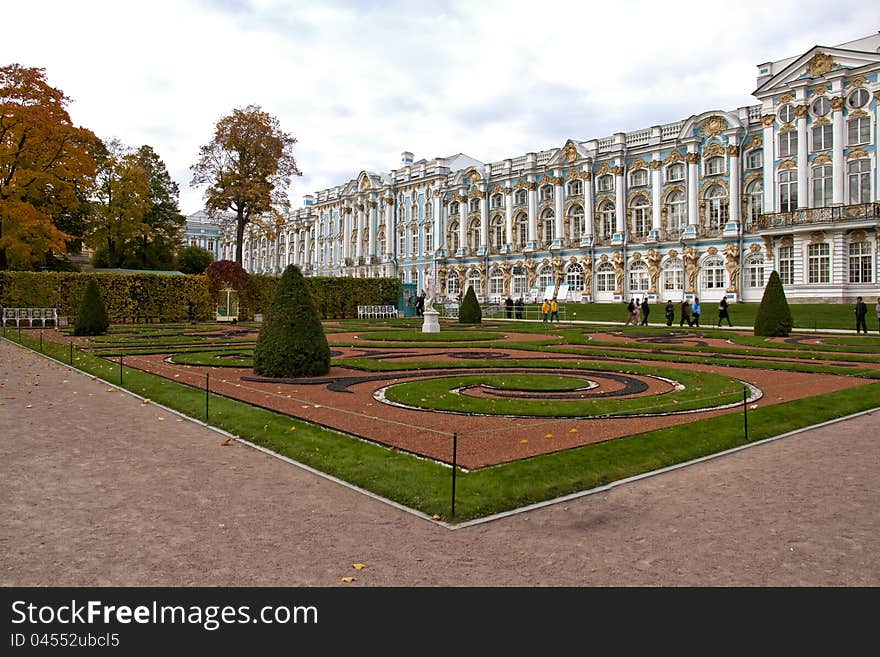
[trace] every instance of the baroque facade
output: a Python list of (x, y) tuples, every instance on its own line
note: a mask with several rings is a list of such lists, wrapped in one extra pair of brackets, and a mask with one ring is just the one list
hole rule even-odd
[[(805, 301), (880, 297), (878, 249), (880, 214), (877, 145), (880, 138), (880, 33), (833, 47), (815, 46), (800, 56), (758, 65), (757, 104), (732, 111), (710, 110), (677, 122), (585, 141), (569, 139), (557, 148), (486, 164), (463, 154), (415, 162), (407, 151), (399, 168), (383, 174), (364, 171), (347, 183), (319, 191), (277, 225), (250, 225), (245, 238), (243, 266), (250, 272), (276, 273), (292, 262), (310, 276), (396, 276), (421, 288), (427, 271), (432, 271), (439, 298), (457, 298), (471, 285), (481, 298), (496, 300), (509, 296), (540, 300), (552, 287), (572, 301), (620, 301), (635, 297), (661, 302), (699, 296), (704, 300), (759, 301), (769, 272), (778, 270), (789, 298)], [(234, 235), (221, 239), (221, 258), (235, 259)]]

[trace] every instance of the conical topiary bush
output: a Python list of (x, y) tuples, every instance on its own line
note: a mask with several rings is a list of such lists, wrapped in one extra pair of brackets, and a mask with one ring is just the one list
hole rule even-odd
[(771, 274), (768, 281), (759, 307), (754, 326), (754, 336), (788, 336), (793, 327), (793, 320), (779, 274), (774, 270)]
[(99, 335), (105, 333), (109, 326), (109, 320), (106, 309), (95, 280), (91, 277), (87, 284), (85, 292), (79, 307), (74, 328), (74, 335), (83, 336)]
[(480, 306), (473, 288), (469, 286), (459, 308), (459, 322), (465, 324), (480, 324), (482, 316)]
[(278, 284), (256, 344), (254, 354), (254, 372), (260, 376), (287, 377), (322, 376), (330, 370), (330, 349), (312, 298), (300, 271), (295, 265), (289, 265), (284, 271)]

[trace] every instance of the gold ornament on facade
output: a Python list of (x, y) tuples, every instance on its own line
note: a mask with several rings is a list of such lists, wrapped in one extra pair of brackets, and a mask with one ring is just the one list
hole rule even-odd
[(880, 89), (876, 90), (875, 90), (873, 95), (874, 95), (875, 100), (876, 100), (880, 101)]
[(718, 142), (714, 142), (704, 149), (702, 154), (703, 158), (706, 158), (719, 155), (723, 155), (725, 153), (725, 149)]
[(815, 76), (821, 76), (829, 73), (834, 65), (832, 57), (826, 53), (817, 52), (810, 60), (807, 65), (807, 69), (810, 75)]
[(353, 210), (350, 206), (346, 206), (342, 208), (343, 215), (344, 214), (351, 214)]
[(819, 86), (812, 90), (813, 95), (823, 95), (831, 91), (831, 85), (823, 85)]
[(376, 201), (371, 201), (373, 200), (369, 201), (368, 200), (367, 204), (370, 209), (375, 209), (377, 206), (378, 205)]
[(847, 118), (853, 118), (866, 117), (870, 115), (863, 109), (858, 108), (860, 109), (851, 110), (848, 114)]
[(711, 256), (713, 256), (717, 254), (718, 250), (715, 246), (711, 246), (707, 249), (707, 253)]
[(868, 154), (866, 150), (862, 148), (858, 148), (850, 151), (847, 155), (847, 159), (860, 159), (867, 158)]
[(537, 184), (541, 185), (545, 185), (549, 184), (554, 185), (561, 185), (564, 180), (560, 177), (554, 177), (545, 175)]
[(733, 242), (729, 242), (723, 249), (723, 253), (725, 257), (725, 267), (727, 271), (729, 284), (725, 292), (736, 293), (738, 289), (740, 266), (739, 262), (740, 258), (739, 249)]
[(788, 124), (783, 124), (778, 131), (780, 134), (790, 132), (796, 130), (796, 126), (792, 123), (786, 123)]
[(657, 171), (661, 169), (663, 163), (659, 160), (653, 160), (651, 163), (651, 168), (653, 171)]
[(845, 104), (845, 98), (841, 96), (832, 96), (830, 100), (832, 111), (843, 111)]
[(775, 122), (776, 116), (773, 114), (769, 114), (761, 117), (761, 121), (764, 128), (768, 128), (772, 127)]
[(702, 132), (707, 137), (712, 137), (719, 134), (728, 127), (727, 122), (720, 116), (713, 115), (704, 122)]
[(866, 234), (864, 230), (855, 230), (850, 233), (850, 242), (865, 242), (867, 238)]
[(738, 157), (740, 153), (740, 147), (737, 145), (728, 145), (726, 149), (727, 155), (731, 157)]
[(663, 162), (664, 165), (669, 165), (683, 160), (684, 158), (683, 154), (679, 150), (675, 149), (670, 152), (670, 153)]
[(476, 187), (472, 187), (468, 193), (468, 197), (472, 199), (477, 198), (481, 199), (486, 198), (486, 193), (480, 190)]
[(469, 179), (471, 183), (475, 183), (481, 180), (482, 180), (482, 178), (478, 171), (474, 170), (468, 175), (468, 181)]
[(365, 207), (366, 206), (362, 203), (358, 203), (356, 207), (359, 212), (363, 212)]
[(821, 153), (814, 158), (810, 163), (812, 165), (817, 165), (832, 164), (832, 158), (826, 153)]
[(386, 206), (390, 206), (394, 205), (394, 199), (391, 197), (385, 197), (381, 200)]
[(371, 182), (368, 176), (365, 176), (362, 180), (360, 185), (360, 189), (363, 190), (369, 189), (371, 186)]
[(531, 259), (527, 259), (524, 264), (526, 271), (528, 283), (528, 288), (534, 287), (535, 282), (537, 278), (537, 262)]
[(563, 159), (568, 162), (573, 162), (578, 159), (579, 155), (577, 148), (571, 140), (568, 140), (565, 145), (563, 149)]
[[(788, 235), (781, 237), (780, 242), (780, 246), (785, 247), (793, 247), (793, 236)], [(765, 241), (769, 238), (765, 237)]]
[(808, 114), (808, 107), (805, 105), (799, 105), (794, 108), (795, 115), (797, 119), (803, 119), (807, 118)]
[(648, 165), (641, 157), (637, 157), (629, 164), (629, 168), (631, 171), (634, 170), (648, 167)]
[(616, 176), (623, 176), (624, 171), (624, 167), (622, 166), (613, 166), (615, 167), (611, 167), (610, 171)]
[(599, 258), (602, 263), (607, 262), (609, 259), (608, 255), (603, 253)]
[(671, 258), (676, 258), (678, 255), (678, 251), (675, 249), (670, 249), (668, 252), (668, 257)]
[(691, 293), (696, 292), (699, 270), (699, 253), (694, 247), (690, 246), (684, 248), (683, 254), (685, 265), (687, 288), (684, 292)]
[(813, 244), (823, 243), (825, 240), (825, 236), (824, 232), (820, 231), (814, 231), (810, 233), (810, 242)]
[(625, 273), (624, 268), (625, 260), (623, 254), (619, 251), (615, 251), (612, 257), (612, 261), (615, 269), (615, 284), (616, 282), (615, 294), (623, 294), (624, 279)]
[(857, 87), (862, 87), (867, 83), (867, 79), (863, 76), (859, 75), (848, 82), (846, 86)]
[(790, 93), (786, 93), (779, 98), (779, 103), (782, 104), (789, 103), (793, 101), (794, 100), (794, 96)]
[(761, 248), (760, 244), (754, 243), (749, 246), (749, 250), (753, 253), (759, 253), (761, 249)]
[(699, 153), (688, 153), (685, 155), (685, 159), (688, 164), (697, 164), (700, 159)]
[(797, 167), (795, 160), (789, 158), (785, 160), (778, 165), (778, 170), (783, 170)]
[(659, 277), (661, 269), (660, 265), (662, 258), (659, 252), (653, 249), (649, 249), (646, 256), (646, 262), (648, 263), (649, 281), (650, 284), (648, 292), (650, 294), (657, 294)]
[(612, 171), (607, 162), (603, 162), (595, 173), (600, 176), (610, 173)]
[(827, 117), (823, 116), (814, 120), (812, 123), (813, 126), (828, 125), (832, 124), (831, 123), (831, 122)]

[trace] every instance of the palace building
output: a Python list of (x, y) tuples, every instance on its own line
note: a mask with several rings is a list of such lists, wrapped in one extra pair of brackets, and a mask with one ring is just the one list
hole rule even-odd
[[(706, 301), (759, 301), (771, 270), (778, 271), (790, 300), (835, 301), (879, 297), (878, 238), (880, 211), (877, 154), (880, 95), (880, 33), (832, 47), (816, 46), (798, 56), (758, 65), (756, 104), (730, 111), (711, 110), (671, 123), (584, 141), (570, 138), (556, 148), (487, 164), (463, 154), (417, 161), (406, 151), (399, 168), (380, 173), (362, 171), (355, 179), (305, 197), (305, 204), (276, 225), (253, 224), (246, 231), (243, 266), (250, 272), (278, 273), (292, 263), (314, 276), (396, 276), (421, 288), (430, 269), (440, 298), (460, 296), (470, 285), (482, 299), (516, 298), (539, 299), (556, 291), (570, 301), (612, 302), (637, 297), (662, 302), (696, 296)], [(221, 258), (235, 259), (234, 233), (221, 236)]]

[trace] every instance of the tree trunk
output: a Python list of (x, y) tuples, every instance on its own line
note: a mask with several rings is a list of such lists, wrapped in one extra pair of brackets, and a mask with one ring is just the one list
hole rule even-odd
[(245, 226), (247, 222), (244, 216), (243, 210), (240, 206), (237, 210), (236, 223), (236, 263), (243, 266), (243, 235)]

